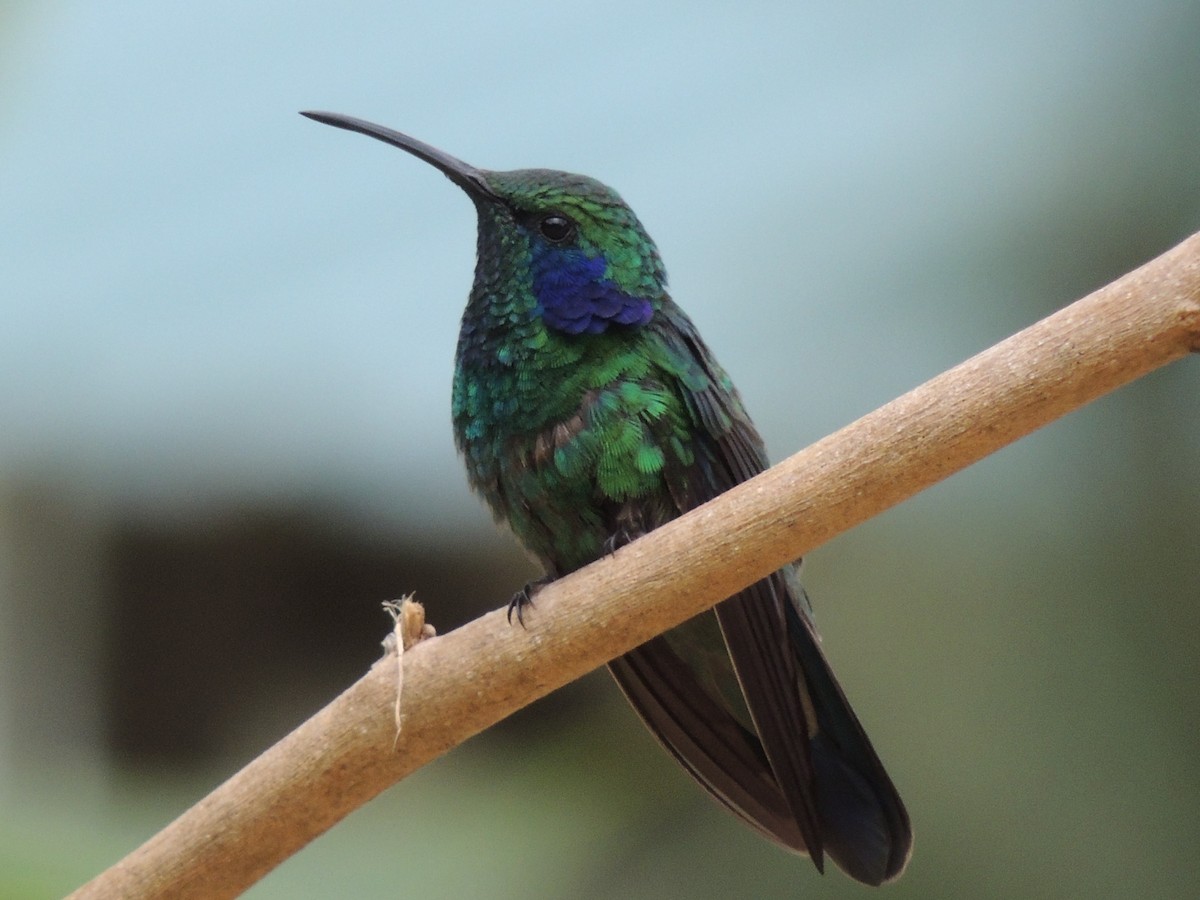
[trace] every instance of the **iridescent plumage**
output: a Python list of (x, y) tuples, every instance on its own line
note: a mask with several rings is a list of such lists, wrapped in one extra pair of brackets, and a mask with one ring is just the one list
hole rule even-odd
[[(338, 114), (305, 113), (316, 120), (383, 139), (438, 167), (473, 198), (479, 218), (476, 274), (459, 335), (452, 401), (454, 431), (472, 486), (555, 579), (759, 473), (767, 464), (764, 449), (737, 393), (682, 310), (669, 297), (660, 255), (633, 212), (615, 192), (591, 178), (548, 170), (493, 172), (476, 169), (405, 135)], [(898, 876), (908, 860), (912, 835), (904, 806), (827, 664), (794, 568), (788, 567), (610, 664), (611, 672), (649, 728), (689, 773), (725, 806), (768, 838), (811, 857), (820, 869), (825, 854), (860, 882), (878, 884)]]

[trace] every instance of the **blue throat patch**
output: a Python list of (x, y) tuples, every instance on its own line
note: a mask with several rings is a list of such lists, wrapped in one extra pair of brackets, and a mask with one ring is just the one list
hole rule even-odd
[(600, 334), (613, 325), (640, 326), (649, 323), (653, 312), (651, 303), (645, 299), (630, 296), (619, 289), (610, 279), (604, 278), (607, 262), (602, 256), (590, 257), (580, 250), (553, 248), (535, 244), (533, 255), (533, 288), (543, 320), (549, 328), (568, 334)]

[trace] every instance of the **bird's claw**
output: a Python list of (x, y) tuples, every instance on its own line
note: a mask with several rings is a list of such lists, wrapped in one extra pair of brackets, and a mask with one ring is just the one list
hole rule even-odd
[(525, 608), (534, 606), (533, 597), (547, 584), (554, 579), (544, 578), (537, 581), (531, 581), (512, 595), (507, 608), (507, 620), (510, 625), (515, 611), (519, 625), (525, 628), (523, 616)]
[(637, 531), (621, 526), (606, 539), (603, 545), (605, 555), (611, 556), (615, 554), (617, 550), (631, 543), (644, 533), (639, 530)]

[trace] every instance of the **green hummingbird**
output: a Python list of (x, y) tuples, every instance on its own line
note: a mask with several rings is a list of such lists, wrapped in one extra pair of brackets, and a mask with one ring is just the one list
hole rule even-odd
[[(475, 279), (461, 323), (452, 388), (452, 426), (471, 486), (545, 568), (544, 583), (572, 572), (764, 470), (768, 464), (763, 444), (732, 383), (683, 311), (668, 295), (666, 273), (657, 249), (634, 213), (616, 192), (592, 178), (545, 169), (493, 171), (476, 168), (395, 130), (339, 114), (304, 112), (310, 119), (382, 140), (431, 164), (467, 193), (479, 215)], [(716, 800), (770, 840), (811, 858), (820, 871), (826, 854), (851, 877), (874, 886), (898, 877), (908, 861), (912, 837), (907, 811), (826, 661), (795, 566), (789, 566), (610, 663), (609, 668), (635, 710), (667, 750)], [(517, 593), (509, 610), (520, 617), (537, 584)]]

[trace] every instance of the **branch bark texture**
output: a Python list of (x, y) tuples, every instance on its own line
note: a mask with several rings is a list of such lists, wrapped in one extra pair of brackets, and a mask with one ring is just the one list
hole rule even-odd
[(950, 370), (705, 505), (538, 593), (537, 606), (525, 610), (526, 629), (509, 625), (500, 609), (448, 634), (422, 642), (404, 654), (403, 728), (397, 741), (394, 718), (396, 662), (384, 658), (339, 697), (120, 862), (78, 890), (73, 897), (230, 897), (244, 890), (309, 841), (398, 780), (509, 714), (716, 603), (806, 552), (1064, 414), (1148, 372), (1200, 349), (1200, 233), (1144, 266)]

